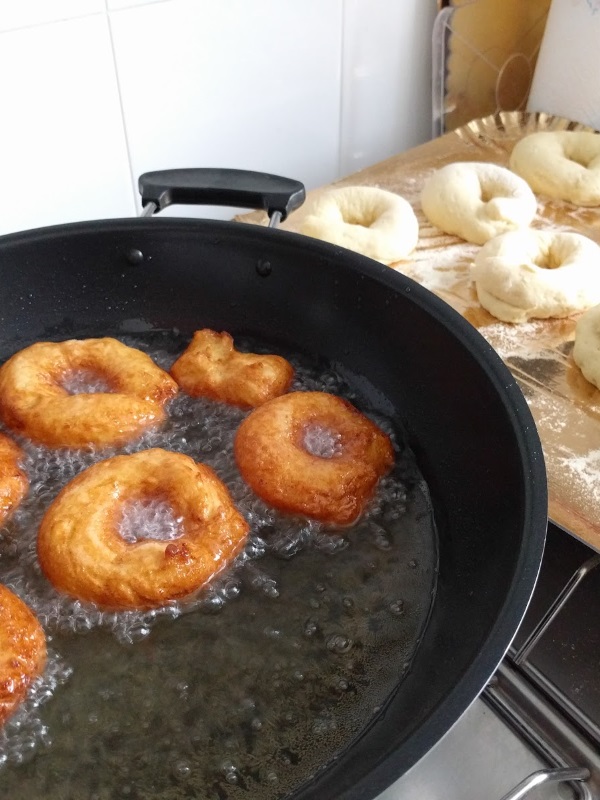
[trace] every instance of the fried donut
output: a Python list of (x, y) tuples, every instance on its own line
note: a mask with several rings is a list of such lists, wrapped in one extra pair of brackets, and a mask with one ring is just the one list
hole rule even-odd
[(482, 306), (500, 320), (515, 323), (524, 322), (532, 318), (559, 318), (583, 311), (600, 302), (600, 247), (590, 239), (580, 234), (529, 229), (501, 235), (488, 242), (476, 255), (472, 272), (478, 298)]
[(314, 202), (301, 227), (301, 233), (350, 249), (379, 261), (389, 264), (406, 258), (416, 247), (419, 231), (417, 219), (409, 202), (395, 193), (374, 187), (362, 186), (350, 186), (327, 191)]
[[(198, 463), (188, 456), (159, 449), (151, 449), (133, 454), (116, 456), (97, 463), (85, 470), (63, 488), (47, 510), (39, 530), (37, 550), (42, 571), (58, 591), (108, 609), (151, 609), (190, 595), (207, 583), (233, 559), (244, 545), (249, 526), (235, 507), (226, 488), (209, 467)], [(170, 541), (146, 538), (128, 541), (119, 532), (128, 503), (163, 500), (173, 511), (174, 518), (179, 520), (180, 536)]]
[(426, 179), (421, 192), (421, 203), (424, 214), (431, 223), (446, 233), (455, 235), (469, 242), (481, 245), (494, 236), (529, 225), (536, 213), (537, 203), (535, 196), (525, 181), (507, 169), (493, 163), (471, 162), (457, 162), (441, 167)]
[(13, 713), (24, 698), (30, 684), (43, 671), (46, 660), (46, 642), (44, 633), (37, 619), (25, 603), (4, 585), (0, 584), (0, 726)]
[(261, 355), (250, 353), (241, 353), (234, 348), (232, 336), (205, 329), (194, 333), (193, 339), (185, 351), (172, 366), (171, 374), (183, 391), (192, 396), (200, 396), (246, 408), (253, 408), (288, 391), (294, 375), (294, 370), (287, 360), (277, 355)]
[(597, 388), (600, 389), (600, 305), (596, 305), (584, 313), (577, 323), (575, 331), (575, 339), (573, 349), (573, 359), (585, 378)]
[(587, 131), (539, 131), (526, 136), (515, 145), (510, 156), (509, 164), (511, 169), (526, 180), (533, 191), (555, 199), (568, 201), (577, 206), (600, 206), (600, 134)]
[[(138, 437), (146, 430), (160, 424), (166, 416), (164, 406), (178, 391), (175, 381), (152, 361), (149, 356), (112, 338), (71, 340), (59, 343), (43, 342), (34, 344), (15, 354), (0, 369), (0, 416), (8, 427), (38, 443), (52, 447), (118, 446)], [(105, 382), (109, 391), (90, 393), (70, 394), (64, 383), (79, 372), (89, 373)]]
[(4, 524), (10, 517), (27, 494), (29, 486), (29, 481), (24, 471), (20, 468), (19, 463), (23, 455), (21, 449), (8, 437), (0, 433), (0, 525)]
[(373, 493), (378, 479), (390, 469), (394, 459), (392, 445), (388, 436), (346, 400), (324, 392), (293, 392), (267, 402), (252, 412), (240, 425), (234, 443), (234, 453), (241, 475), (258, 496), (271, 505), (285, 512), (303, 515), (337, 525), (349, 525), (359, 517)]

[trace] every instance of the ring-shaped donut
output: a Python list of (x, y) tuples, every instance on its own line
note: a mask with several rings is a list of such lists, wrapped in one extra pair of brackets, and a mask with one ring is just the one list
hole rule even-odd
[(566, 200), (577, 206), (600, 206), (600, 134), (587, 131), (539, 131), (526, 136), (515, 145), (509, 159), (510, 168), (527, 181), (533, 191), (555, 199)]
[(170, 372), (182, 390), (192, 396), (200, 396), (245, 408), (253, 408), (288, 391), (295, 372), (290, 363), (278, 355), (245, 353), (235, 350), (232, 337), (226, 332), (218, 333), (207, 328), (194, 333), (192, 340), (186, 350), (173, 365)]
[(490, 241), (480, 249), (475, 258), (472, 273), (479, 301), (483, 307), (500, 320), (513, 323), (524, 322), (532, 318), (559, 318), (583, 311), (600, 302), (600, 247), (590, 239), (580, 234), (529, 229), (505, 234)]
[[(234, 444), (234, 453), (241, 475), (256, 494), (269, 504), (284, 512), (302, 515), (336, 525), (349, 525), (359, 517), (373, 493), (379, 478), (391, 468), (394, 458), (391, 441), (383, 431), (346, 400), (324, 392), (293, 392), (270, 401), (251, 412), (238, 429)], [(310, 440), (317, 441), (322, 434), (325, 441), (326, 450), (311, 445)]]
[[(36, 343), (16, 353), (0, 369), (0, 417), (10, 429), (40, 444), (53, 447), (118, 446), (138, 437), (146, 430), (160, 424), (166, 416), (164, 405), (179, 391), (176, 382), (144, 353), (112, 338)], [(70, 394), (64, 384), (68, 378), (81, 371), (98, 377), (108, 385), (110, 391), (76, 394)]]
[(535, 196), (526, 182), (506, 168), (492, 163), (474, 162), (455, 162), (437, 169), (425, 180), (421, 193), (421, 203), (423, 211), (429, 222), (446, 233), (455, 235), (469, 242), (480, 245), (500, 234), (528, 226), (535, 216), (537, 205)]
[(348, 186), (327, 191), (315, 200), (301, 226), (302, 233), (346, 248), (387, 264), (405, 259), (416, 248), (419, 232), (418, 222), (410, 203), (402, 197), (392, 192), (375, 187), (363, 186)]
[[(44, 515), (39, 531), (37, 549), (40, 566), (56, 590), (107, 609), (151, 609), (190, 595), (206, 584), (237, 555), (245, 543), (249, 526), (236, 508), (225, 486), (208, 466), (196, 462), (189, 456), (160, 449), (152, 449), (129, 455), (115, 456), (95, 464), (81, 473), (61, 490)], [(141, 537), (134, 541), (127, 541), (119, 531), (124, 511), (130, 503), (160, 500), (172, 508), (174, 518), (179, 520), (181, 536), (168, 541)]]
[(28, 688), (34, 679), (42, 673), (46, 660), (46, 641), (44, 633), (38, 620), (24, 602), (5, 586), (0, 583), (0, 726), (13, 713), (24, 698)]
[(572, 351), (574, 360), (586, 379), (600, 390), (600, 305), (595, 305), (584, 313), (578, 321), (576, 325), (574, 346)]
[(0, 433), (0, 526), (4, 524), (12, 515), (27, 493), (29, 488), (29, 481), (25, 472), (20, 468), (19, 464), (24, 455), (21, 449), (8, 437)]

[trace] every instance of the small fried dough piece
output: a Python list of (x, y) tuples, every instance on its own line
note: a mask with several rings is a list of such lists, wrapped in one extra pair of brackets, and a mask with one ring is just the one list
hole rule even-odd
[(234, 347), (232, 337), (226, 332), (219, 333), (209, 329), (196, 331), (187, 349), (172, 366), (171, 374), (183, 391), (192, 396), (201, 396), (244, 408), (253, 408), (288, 391), (295, 372), (290, 363), (280, 356), (238, 352)]
[(37, 619), (25, 603), (4, 585), (0, 584), (0, 726), (7, 720), (23, 700), (30, 684), (43, 671), (46, 660), (46, 642), (44, 633)]
[(23, 456), (22, 450), (8, 437), (0, 433), (0, 526), (4, 524), (12, 515), (27, 493), (29, 486), (29, 481), (26, 474), (19, 466), (19, 462)]

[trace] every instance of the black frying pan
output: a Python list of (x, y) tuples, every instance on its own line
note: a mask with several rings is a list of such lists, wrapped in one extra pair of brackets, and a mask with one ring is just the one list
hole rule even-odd
[[(372, 387), (373, 405), (393, 408), (394, 421), (414, 451), (430, 489), (439, 536), (439, 578), (431, 616), (409, 672), (376, 718), (364, 722), (362, 735), (296, 793), (298, 798), (372, 798), (424, 756), (476, 698), (503, 656), (525, 612), (538, 573), (546, 530), (547, 494), (542, 451), (531, 414), (511, 374), (477, 331), (441, 300), (400, 273), (344, 249), (290, 233), (239, 223), (162, 218), (103, 221), (66, 225), (5, 236), (0, 241), (3, 293), (0, 323), (0, 358), (34, 341), (105, 335), (124, 335), (145, 328), (181, 331), (186, 337), (202, 326), (264, 340), (339, 364)], [(207, 175), (153, 173), (140, 179), (144, 203), (194, 202), (267, 208), (284, 216), (304, 199), (301, 185), (266, 176), (269, 190), (257, 189), (253, 175), (243, 194), (230, 193), (228, 180), (210, 170), (208, 186), (196, 184)]]

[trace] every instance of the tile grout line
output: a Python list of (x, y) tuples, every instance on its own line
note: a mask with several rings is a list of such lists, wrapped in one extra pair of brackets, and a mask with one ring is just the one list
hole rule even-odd
[(58, 24), (68, 22), (75, 20), (84, 19), (96, 16), (100, 16), (106, 12), (101, 11), (91, 11), (87, 13), (71, 15), (65, 17), (61, 17), (53, 19), (43, 20), (36, 22), (23, 25), (19, 25), (12, 27), (0, 28), (0, 35), (29, 30), (45, 26)]
[(338, 124), (338, 142), (337, 165), (337, 180), (342, 175), (343, 145), (344, 134), (343, 127), (345, 112), (345, 90), (344, 81), (347, 38), (346, 34), (347, 6), (348, 0), (341, 0), (340, 50), (339, 79), (339, 88), (340, 98)]
[(125, 145), (129, 170), (131, 195), (133, 202), (134, 216), (137, 216), (137, 203), (136, 178), (134, 174), (131, 151), (125, 116), (125, 112), (122, 93), (113, 34), (111, 18), (111, 13), (108, 8), (108, 0), (105, 0), (105, 13), (107, 22), (114, 69), (121, 116), (121, 123), (125, 141)]

